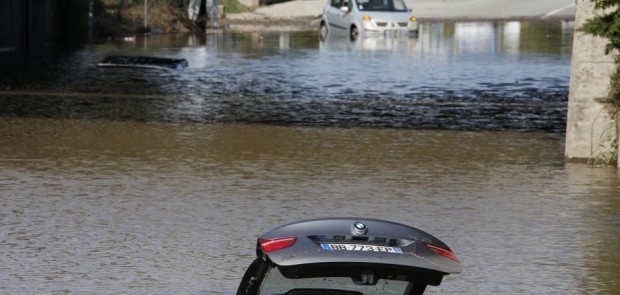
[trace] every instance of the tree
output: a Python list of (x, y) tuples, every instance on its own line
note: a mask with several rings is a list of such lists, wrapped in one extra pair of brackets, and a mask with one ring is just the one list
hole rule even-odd
[[(620, 8), (620, 0), (592, 0), (595, 4), (595, 8), (607, 11), (609, 12), (599, 16), (597, 16), (587, 21), (580, 30), (590, 34), (608, 39), (609, 42), (606, 46), (605, 53), (608, 54), (615, 49), (620, 49)], [(618, 63), (617, 59), (616, 63)]]

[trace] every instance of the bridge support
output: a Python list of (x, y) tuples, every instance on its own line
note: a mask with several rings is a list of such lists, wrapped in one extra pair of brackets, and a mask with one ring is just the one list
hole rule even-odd
[[(608, 40), (576, 31), (574, 36), (572, 58), (565, 151), (565, 156), (569, 161), (580, 162), (584, 163), (589, 160), (604, 159), (617, 151), (612, 148), (613, 141), (617, 139), (616, 125), (601, 104), (595, 100), (606, 96), (609, 90), (611, 74), (615, 71), (617, 66), (614, 62), (614, 56), (604, 54), (604, 47)], [(581, 28), (585, 21), (602, 12), (594, 9), (594, 3), (590, 0), (577, 0), (575, 23), (575, 28)]]
[(36, 58), (47, 54), (54, 40), (55, 34), (55, 16), (56, 0), (2, 0), (0, 3), (0, 63), (12, 63), (17, 62), (26, 57)]

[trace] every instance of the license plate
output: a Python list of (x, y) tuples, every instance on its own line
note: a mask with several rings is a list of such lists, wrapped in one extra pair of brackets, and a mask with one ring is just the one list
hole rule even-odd
[(348, 244), (338, 244), (322, 243), (321, 245), (324, 250), (337, 251), (361, 251), (380, 252), (400, 254), (403, 254), (402, 249), (398, 247), (392, 247), (378, 246), (370, 245)]

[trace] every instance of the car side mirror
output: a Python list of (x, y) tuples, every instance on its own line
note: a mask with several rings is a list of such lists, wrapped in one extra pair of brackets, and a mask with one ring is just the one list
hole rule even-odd
[(348, 13), (348, 7), (347, 6), (344, 6), (340, 7), (340, 9), (341, 11), (346, 13), (347, 11)]
[(411, 10), (413, 9), (409, 8), (406, 10), (410, 13), (413, 11)]

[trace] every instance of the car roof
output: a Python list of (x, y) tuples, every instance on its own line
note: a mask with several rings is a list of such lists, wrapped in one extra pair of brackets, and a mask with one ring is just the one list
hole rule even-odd
[[(460, 263), (450, 248), (444, 243), (432, 235), (416, 228), (402, 224), (377, 219), (348, 217), (314, 219), (295, 222), (280, 226), (259, 237), (257, 248), (257, 256), (265, 257), (278, 266), (285, 268), (313, 265), (346, 264), (362, 264), (388, 266), (418, 271), (436, 272), (442, 275), (460, 273), (462, 269)], [(276, 241), (283, 238), (289, 238), (294, 239), (294, 243), (276, 251), (266, 251), (264, 247), (265, 242)]]

